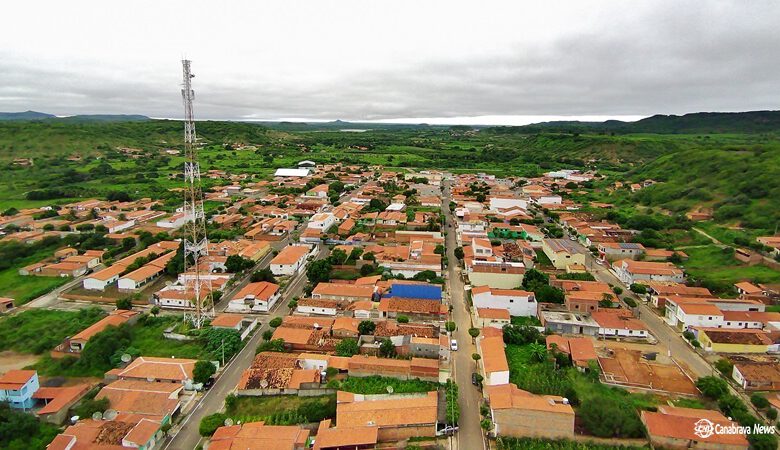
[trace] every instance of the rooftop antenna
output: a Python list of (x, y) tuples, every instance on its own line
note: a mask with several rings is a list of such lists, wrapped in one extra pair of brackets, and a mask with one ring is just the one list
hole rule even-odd
[(193, 276), (188, 275), (185, 279), (185, 293), (191, 287), (194, 298), (194, 312), (185, 314), (185, 320), (189, 319), (197, 329), (201, 328), (206, 318), (213, 317), (213, 304), (211, 295), (211, 281), (209, 277), (201, 278), (201, 263), (208, 258), (208, 243), (201, 185), (201, 175), (197, 156), (195, 123), (193, 108), (194, 92), (191, 85), (191, 79), (195, 76), (190, 71), (191, 60), (182, 59), (183, 73), (182, 94), (185, 112), (184, 121), (184, 133), (185, 155), (184, 175), (185, 189), (183, 212), (186, 220), (184, 227), (184, 270), (186, 274), (194, 272)]

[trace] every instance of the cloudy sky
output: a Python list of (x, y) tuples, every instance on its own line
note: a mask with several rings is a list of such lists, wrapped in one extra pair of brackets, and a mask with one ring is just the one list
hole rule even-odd
[(699, 111), (732, 111), (780, 109), (780, 2), (774, 1), (494, 1), (315, 0), (309, 1), (121, 1), (9, 1), (0, 18), (0, 111), (36, 110), (62, 115), (93, 113), (124, 113), (176, 118), (183, 114), (179, 89), (182, 55), (193, 60), (196, 117), (200, 119), (341, 120), (516, 124), (565, 118), (636, 118), (658, 113), (675, 114)]

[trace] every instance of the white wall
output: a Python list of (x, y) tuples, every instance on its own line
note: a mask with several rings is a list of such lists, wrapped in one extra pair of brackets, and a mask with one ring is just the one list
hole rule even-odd
[(475, 308), (484, 308), (505, 309), (509, 311), (510, 315), (515, 316), (536, 316), (537, 312), (537, 303), (533, 301), (533, 296), (506, 296), (502, 295), (498, 296), (494, 295), (490, 292), (486, 292), (471, 296)]

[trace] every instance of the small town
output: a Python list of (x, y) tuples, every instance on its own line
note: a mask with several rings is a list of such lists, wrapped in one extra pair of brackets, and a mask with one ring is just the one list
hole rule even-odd
[(9, 2), (0, 32), (0, 450), (780, 450), (780, 92), (777, 87), (780, 2), (587, 0), (553, 2), (332, 0), (197, 2), (58, 2)]

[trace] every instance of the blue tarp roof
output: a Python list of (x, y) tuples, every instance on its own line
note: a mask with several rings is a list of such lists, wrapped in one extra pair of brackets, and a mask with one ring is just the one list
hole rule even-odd
[(429, 284), (392, 284), (390, 290), (385, 296), (389, 298), (395, 297), (402, 298), (427, 299), (440, 301), (442, 297), (442, 291), (441, 286)]

